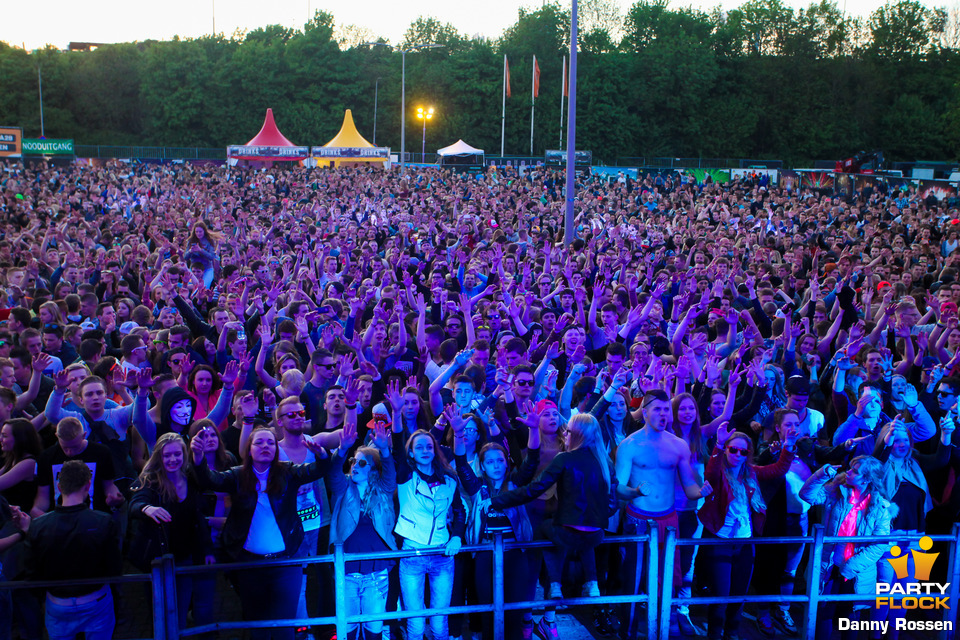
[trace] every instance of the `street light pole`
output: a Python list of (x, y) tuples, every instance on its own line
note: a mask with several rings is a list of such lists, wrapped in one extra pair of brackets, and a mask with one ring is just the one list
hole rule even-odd
[[(426, 44), (422, 45), (417, 45), (408, 49), (400, 49), (402, 57), (401, 96), (401, 150), (400, 154), (401, 174), (405, 171), (405, 124), (406, 120), (405, 101), (405, 57), (406, 53), (427, 48), (439, 48), (443, 46), (439, 44)], [(374, 46), (385, 46), (390, 47), (389, 44), (382, 42), (366, 42), (365, 45)]]
[(39, 98), (40, 116), (41, 138), (45, 138), (44, 123), (43, 109), (42, 88), (42, 80), (41, 65), (38, 60), (38, 84)]
[(567, 145), (565, 210), (564, 221), (564, 246), (569, 246), (575, 239), (574, 218), (575, 176), (576, 122), (576, 90), (578, 22), (577, 9), (577, 0), (572, 0), (570, 40), (570, 62), (568, 87), (569, 87), (568, 130)]
[(379, 77), (377, 77), (375, 85), (375, 107), (373, 125), (373, 143), (376, 147), (376, 125), (377, 117), (378, 95), (378, 89)]

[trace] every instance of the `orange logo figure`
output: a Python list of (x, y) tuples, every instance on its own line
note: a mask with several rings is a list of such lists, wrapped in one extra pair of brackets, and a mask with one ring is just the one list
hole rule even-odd
[[(922, 551), (911, 551), (915, 566), (914, 579), (923, 582), (928, 581), (935, 561), (940, 553), (924, 553), (932, 548), (933, 542), (929, 536), (923, 536), (918, 543)], [(900, 547), (895, 545), (891, 549), (891, 554), (895, 558), (887, 560), (894, 569), (898, 580), (905, 579), (909, 574), (908, 566), (909, 558), (905, 555), (901, 555), (902, 551)]]

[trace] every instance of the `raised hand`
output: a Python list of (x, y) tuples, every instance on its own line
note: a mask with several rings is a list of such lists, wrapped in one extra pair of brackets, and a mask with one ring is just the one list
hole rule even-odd
[(153, 386), (154, 382), (151, 369), (148, 367), (144, 367), (134, 374), (135, 376), (136, 384), (139, 389), (146, 391)]
[(399, 380), (393, 379), (387, 384), (387, 397), (393, 409), (394, 425), (398, 422), (399, 413), (403, 407), (403, 399)]
[(190, 448), (193, 453), (194, 466), (197, 466), (201, 464), (204, 454), (204, 446), (201, 438), (201, 434), (199, 431), (198, 434), (193, 437), (190, 442)]
[(240, 369), (240, 363), (236, 359), (227, 364), (220, 376), (221, 381), (224, 386), (232, 386), (236, 381), (239, 375)]
[(358, 439), (357, 427), (354, 420), (345, 420), (340, 433), (340, 450), (341, 454), (345, 454), (350, 449), (351, 449)]
[(351, 377), (348, 380), (344, 391), (345, 401), (347, 405), (356, 405), (361, 392), (361, 384), (359, 380)]
[(730, 423), (728, 421), (724, 421), (719, 426), (717, 432), (717, 446), (721, 448), (724, 446), (727, 441), (736, 431), (735, 429), (730, 427)]
[(34, 371), (41, 373), (47, 369), (52, 364), (52, 356), (42, 352), (32, 359), (32, 367)]
[(53, 376), (56, 390), (61, 393), (65, 393), (69, 387), (69, 373), (65, 370), (57, 371)]

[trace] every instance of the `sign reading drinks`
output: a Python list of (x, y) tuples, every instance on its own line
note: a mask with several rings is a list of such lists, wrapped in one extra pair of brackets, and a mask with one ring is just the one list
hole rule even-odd
[(358, 148), (340, 147), (313, 147), (311, 151), (311, 156), (319, 158), (364, 158), (389, 159), (390, 149), (386, 147), (362, 147)]
[(0, 127), (0, 158), (7, 157), (21, 157), (21, 147), (22, 129), (15, 127)]
[(23, 153), (33, 155), (74, 155), (74, 139), (23, 139)]
[(308, 157), (309, 153), (309, 147), (265, 146), (232, 145), (227, 147), (227, 156), (233, 158), (278, 158), (294, 160)]

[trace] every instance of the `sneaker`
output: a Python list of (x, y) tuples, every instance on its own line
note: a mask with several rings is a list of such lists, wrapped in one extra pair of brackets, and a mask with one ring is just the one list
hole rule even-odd
[(761, 634), (765, 637), (771, 638), (775, 636), (776, 632), (773, 620), (769, 612), (766, 612), (756, 618), (757, 627)]
[(534, 623), (532, 619), (531, 620), (522, 622), (522, 636), (523, 640), (531, 640), (534, 632)]
[(596, 633), (601, 636), (607, 636), (612, 635), (613, 631), (609, 625), (605, 610), (601, 607), (595, 605), (593, 613), (593, 623)]
[(549, 593), (544, 594), (546, 599), (563, 599), (562, 587), (561, 583), (551, 583), (549, 589)]
[(548, 622), (545, 617), (539, 621), (534, 630), (535, 635), (542, 640), (559, 640), (559, 635), (556, 622)]
[(699, 635), (696, 627), (693, 623), (689, 616), (689, 609), (682, 609), (677, 611), (677, 622), (680, 633), (684, 636), (695, 636)]
[(778, 607), (773, 610), (773, 619), (776, 624), (781, 627), (786, 634), (795, 635), (798, 633), (798, 628), (789, 611)]
[(584, 583), (582, 591), (582, 595), (585, 597), (599, 597), (600, 593), (597, 580), (592, 580)]

